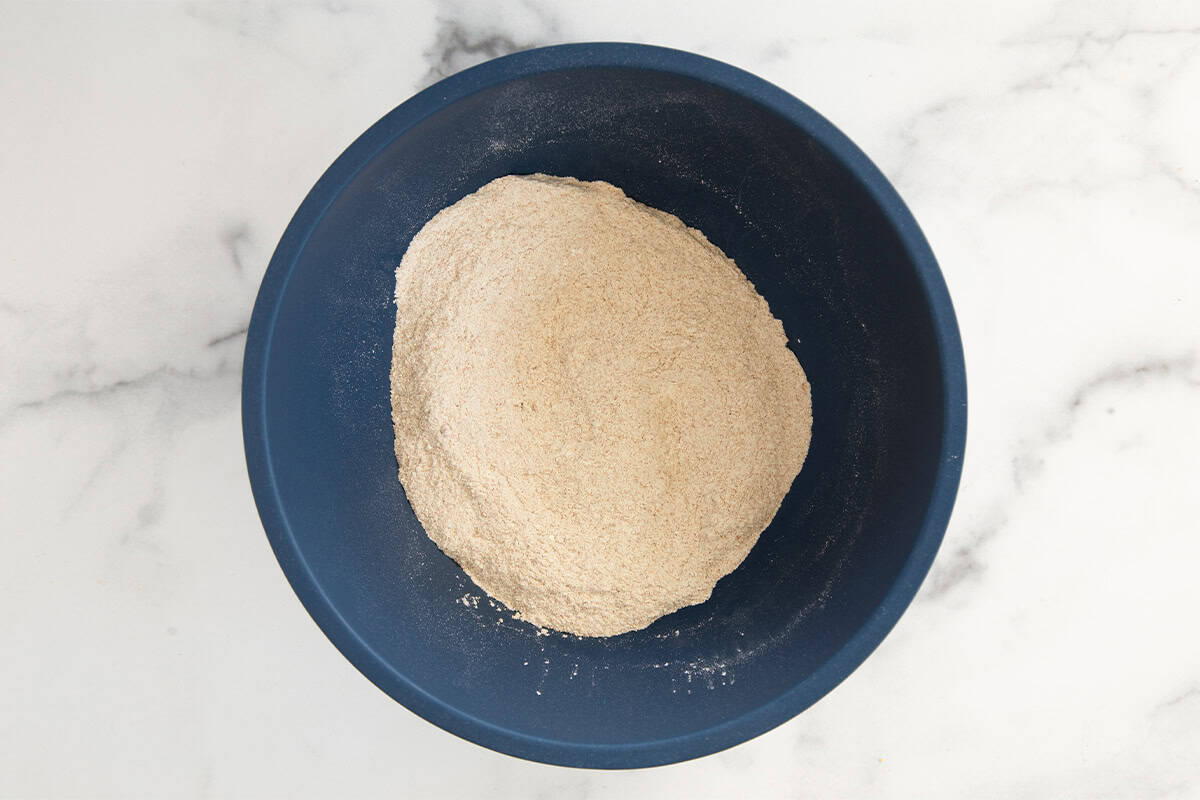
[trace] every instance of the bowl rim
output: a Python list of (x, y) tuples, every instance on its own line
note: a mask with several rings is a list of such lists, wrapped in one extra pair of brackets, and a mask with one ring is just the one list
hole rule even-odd
[[(599, 42), (548, 46), (503, 56), (449, 76), (411, 97), (375, 123), (346, 149), (316, 182), (287, 226), (267, 267), (251, 316), (243, 360), (242, 421), (248, 475), (262, 524), (281, 568), (306, 610), (339, 651), (381, 690), (418, 715), (453, 734), (496, 751), (535, 761), (566, 766), (617, 769), (669, 764), (707, 755), (747, 741), (789, 720), (823, 697), (854, 671), (885, 638), (914, 597), (932, 563), (948, 525), (961, 474), (966, 437), (966, 373), (961, 338), (948, 290), (930, 247), (908, 208), (883, 174), (849, 138), (809, 106), (766, 80), (726, 63), (686, 51), (633, 43)], [(277, 489), (268, 441), (265, 397), (268, 362), (277, 313), (294, 266), (315, 227), (349, 182), (388, 144), (428, 116), (476, 92), (518, 78), (566, 69), (624, 67), (673, 73), (720, 87), (768, 108), (815, 139), (846, 167), (884, 213), (910, 258), (931, 313), (942, 373), (943, 419), (939, 463), (928, 505), (914, 544), (895, 581), (869, 618), (830, 659), (797, 685), (755, 709), (708, 728), (672, 738), (622, 744), (590, 744), (542, 738), (504, 728), (458, 710), (414, 684), (374, 652), (332, 604), (308, 566), (295, 541)]]

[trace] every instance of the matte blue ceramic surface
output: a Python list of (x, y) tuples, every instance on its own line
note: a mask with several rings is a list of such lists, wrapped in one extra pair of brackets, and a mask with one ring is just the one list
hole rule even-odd
[[(802, 102), (746, 72), (690, 53), (628, 44), (583, 44), (539, 49), (501, 58), (445, 79), (396, 108), (354, 142), (320, 179), (290, 222), (270, 263), (254, 309), (244, 364), (243, 409), (246, 454), (253, 491), (270, 543), (298, 596), (329, 639), (377, 686), (424, 718), (462, 737), (506, 753), (557, 764), (617, 768), (676, 762), (727, 748), (780, 724), (822, 697), (865, 659), (906, 608), (933, 560), (950, 515), (964, 451), (966, 415), (963, 355), (952, 306), (932, 253), (908, 210), (882, 175), (848, 139)], [(809, 459), (774, 521), (741, 567), (720, 582), (709, 602), (677, 612), (642, 630), (604, 640), (543, 634), (489, 603), (456, 565), (425, 536), (397, 480), (388, 390), (395, 270), (411, 238), (437, 211), (500, 175), (535, 172), (608, 180), (641, 202), (673, 213), (702, 231), (740, 265), (781, 320), (812, 383), (815, 425)]]

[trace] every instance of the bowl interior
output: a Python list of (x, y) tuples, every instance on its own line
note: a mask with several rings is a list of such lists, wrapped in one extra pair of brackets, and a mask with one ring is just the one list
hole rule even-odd
[[(397, 136), (380, 138), (375, 156), (343, 185), (299, 249), (268, 327), (262, 402), (266, 458), (284, 531), (271, 534), (289, 577), (302, 572), (328, 610), (314, 616), (377, 684), (424, 715), (453, 731), (514, 753), (566, 763), (617, 767), (672, 759), (659, 752), (639, 758), (637, 747), (692, 735), (691, 756), (733, 743), (714, 731), (791, 693), (790, 715), (817, 698), (795, 694), (873, 615), (913, 550), (942, 457), (944, 378), (929, 303), (898, 233), (863, 186), (828, 150), (778, 113), (721, 86), (667, 71), (617, 66), (560, 69), (512, 78), (455, 100)], [(542, 634), (493, 604), (424, 534), (399, 485), (392, 447), (388, 378), (394, 315), (394, 272), (411, 238), (435, 212), (500, 175), (533, 172), (610, 181), (644, 204), (669, 211), (701, 230), (740, 265), (783, 324), (813, 386), (815, 427), (808, 461), (770, 527), (740, 568), (720, 582), (710, 601), (660, 619), (647, 629), (605, 640)]]

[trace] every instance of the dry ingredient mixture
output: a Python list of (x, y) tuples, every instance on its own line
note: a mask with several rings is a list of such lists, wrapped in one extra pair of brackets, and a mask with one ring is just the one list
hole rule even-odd
[(676, 217), (635, 202), (611, 184), (540, 175), (501, 177), (437, 214), (414, 238), (397, 271), (397, 316), (391, 377), (391, 396), (400, 480), (427, 534), (485, 591), (534, 624), (583, 636), (607, 636), (642, 628), (666, 613), (708, 599), (717, 580), (739, 566), (777, 510), (808, 451), (812, 419), (809, 385), (778, 320), (731, 259)]

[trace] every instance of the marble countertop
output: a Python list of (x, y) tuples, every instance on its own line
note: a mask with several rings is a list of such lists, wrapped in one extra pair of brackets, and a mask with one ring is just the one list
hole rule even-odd
[[(1200, 798), (1200, 102), (1200, 7), (1193, 0), (843, 3), (359, 3), (351, 1), (285, 5), (0, 3), (0, 588), (0, 797), (640, 797)], [(622, 773), (585, 772), (522, 762), (456, 739), (384, 697), (321, 636), (283, 578), (259, 525), (245, 474), (239, 416), (240, 361), (251, 304), (272, 249), (299, 201), (333, 158), (362, 130), (421, 86), (485, 58), (538, 44), (622, 39), (691, 49), (759, 73), (814, 106), (852, 137), (894, 182), (928, 235), (945, 273), (962, 324), (971, 394), (969, 445), (961, 494), (941, 555), (916, 601), (875, 655), (825, 699), (790, 723), (737, 748), (684, 765)]]

